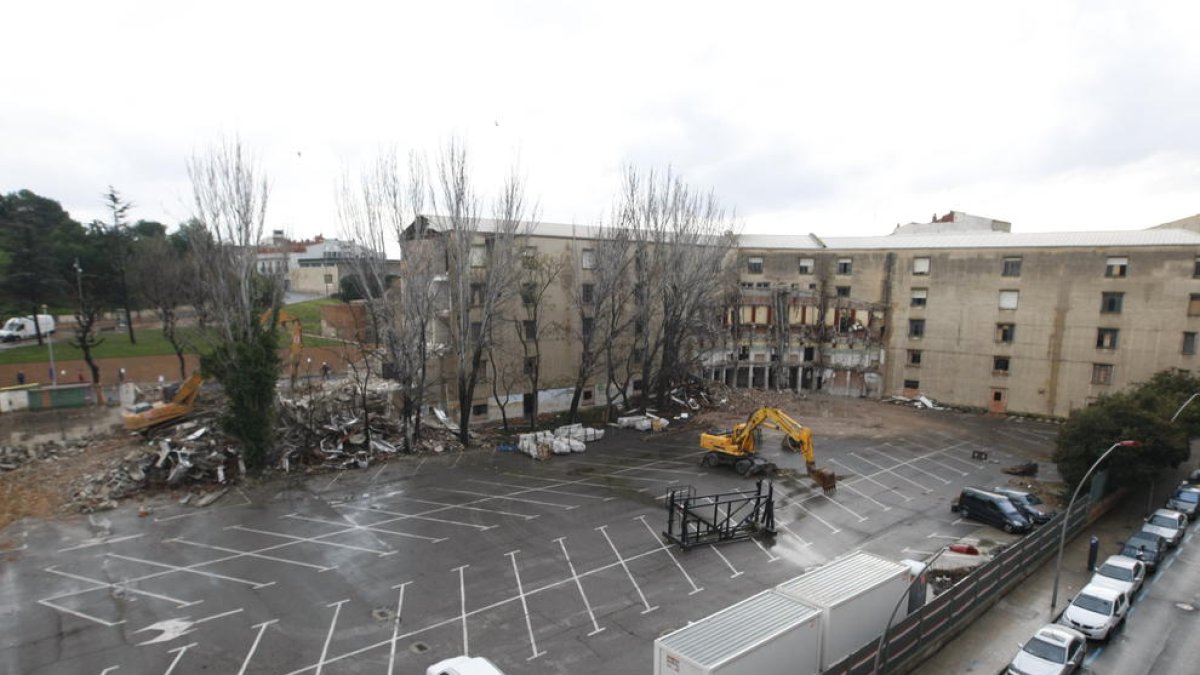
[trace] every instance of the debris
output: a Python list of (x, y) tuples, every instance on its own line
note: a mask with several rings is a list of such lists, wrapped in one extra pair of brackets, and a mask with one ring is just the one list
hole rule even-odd
[(196, 503), (196, 508), (201, 508), (206, 507), (214, 503), (222, 497), (228, 492), (229, 488), (223, 488), (204, 495)]
[(1037, 475), (1038, 471), (1038, 463), (1032, 461), (1009, 466), (1002, 469), (1003, 473), (1020, 476), (1030, 476)]

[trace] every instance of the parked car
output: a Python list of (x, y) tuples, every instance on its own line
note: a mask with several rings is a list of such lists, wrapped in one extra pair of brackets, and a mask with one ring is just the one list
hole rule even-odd
[(1143, 526), (1142, 530), (1161, 536), (1167, 539), (1168, 546), (1173, 548), (1178, 545), (1185, 533), (1189, 518), (1183, 513), (1169, 509), (1158, 509), (1148, 518)]
[(1126, 540), (1121, 551), (1121, 555), (1139, 560), (1145, 563), (1148, 572), (1153, 573), (1165, 557), (1167, 552), (1167, 545), (1164, 537), (1145, 531), (1138, 531)]
[(428, 667), (425, 675), (504, 675), (504, 673), (488, 659), (481, 657), (459, 656), (444, 660)]
[(1196, 469), (1191, 471), (1187, 480), (1187, 484), (1191, 486), (1200, 486), (1200, 469)]
[(1104, 586), (1126, 592), (1132, 599), (1145, 581), (1146, 567), (1142, 561), (1122, 555), (1115, 555), (1109, 557), (1097, 568), (1088, 584)]
[(951, 510), (958, 513), (964, 518), (973, 519), (998, 528), (1010, 533), (1019, 532), (1028, 532), (1032, 526), (1029, 520), (1021, 514), (1007, 496), (975, 487), (966, 487), (961, 492), (959, 498), (952, 503)]
[(1184, 513), (1191, 519), (1195, 519), (1200, 502), (1200, 488), (1190, 486), (1185, 484), (1178, 487), (1166, 503), (1166, 508)]
[(1130, 598), (1127, 593), (1103, 586), (1088, 584), (1072, 600), (1063, 613), (1060, 622), (1095, 640), (1106, 640), (1124, 619), (1130, 604)]
[(1080, 670), (1086, 654), (1086, 637), (1078, 631), (1062, 625), (1050, 624), (1038, 630), (1029, 640), (1024, 643), (1006, 670), (1007, 675), (1066, 675)]
[(1034, 524), (1042, 524), (1053, 518), (1056, 512), (1047, 505), (1035, 494), (1014, 488), (1002, 486), (996, 486), (991, 491), (1007, 496), (1022, 514)]

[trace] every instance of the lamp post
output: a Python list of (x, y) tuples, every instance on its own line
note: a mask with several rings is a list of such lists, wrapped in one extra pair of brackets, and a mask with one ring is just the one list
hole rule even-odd
[[(51, 386), (54, 387), (57, 383), (57, 370), (55, 366), (55, 362), (53, 348), (53, 332), (48, 332), (46, 336), (47, 338), (47, 345), (49, 350), (49, 354), (51, 381)], [(43, 303), (42, 308), (43, 314), (48, 314), (48, 306)], [(34, 317), (36, 323), (38, 317)]]
[(949, 549), (950, 545), (944, 546), (925, 562), (925, 568), (921, 574), (915, 576), (910, 582), (894, 607), (877, 645), (875, 661), (872, 672), (875, 675), (879, 675), (881, 667), (886, 664), (883, 655), (888, 634), (892, 623), (901, 605), (909, 596), (913, 586), (931, 567), (934, 561)]
[(1088, 480), (1092, 473), (1107, 457), (1111, 453), (1119, 447), (1137, 447), (1141, 445), (1139, 441), (1129, 440), (1123, 440), (1115, 443), (1094, 462), (1077, 485), (1064, 513), (1056, 562), (1050, 610), (1052, 619), (1057, 605), (1057, 599), (1063, 553), (1067, 528), (1074, 502), (1083, 486)]
[(1200, 396), (1200, 392), (1191, 395), (1179, 408), (1169, 420), (1173, 423), (1186, 407), (1195, 399)]

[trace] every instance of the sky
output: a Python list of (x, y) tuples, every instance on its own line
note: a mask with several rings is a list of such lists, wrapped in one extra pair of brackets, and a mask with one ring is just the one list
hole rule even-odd
[(594, 223), (608, 217), (622, 166), (673, 170), (735, 211), (743, 232), (870, 237), (953, 210), (1010, 221), (1015, 232), (1137, 229), (1200, 213), (1200, 3), (1147, 1), (873, 2), (536, 1), (438, 2), (62, 2), (44, 0), (7, 5), (0, 49), (0, 192), (28, 189), (59, 201), (79, 221), (106, 217), (101, 196), (110, 184), (135, 205), (131, 217), (175, 224), (192, 215), (187, 160), (225, 138), (237, 137), (254, 152), (272, 187), (266, 225), (295, 237), (338, 236), (337, 183), (391, 149), (434, 156), (453, 137), (466, 145), (480, 194), (496, 194), (507, 171), (517, 170), (545, 222)]

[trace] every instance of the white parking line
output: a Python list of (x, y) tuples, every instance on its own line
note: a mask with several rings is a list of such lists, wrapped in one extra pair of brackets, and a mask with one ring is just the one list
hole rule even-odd
[(405, 587), (411, 583), (411, 581), (406, 581), (391, 588), (399, 591), (398, 595), (397, 608), (393, 622), (393, 632), (390, 647), (388, 667), (388, 675), (393, 675), (395, 662), (396, 644), (397, 644), (399, 627), (401, 622)]
[(804, 507), (800, 502), (782, 499), (778, 501), (785, 505), (791, 505), (795, 506), (823, 524), (830, 529), (831, 534), (838, 534), (841, 530), (810, 510)]
[[(839, 485), (851, 484), (855, 482), (859, 479), (871, 482), (889, 491), (893, 492), (907, 501), (911, 501), (911, 498), (903, 493), (874, 479), (871, 475), (861, 473), (855, 478), (843, 481), (839, 478)], [(838, 465), (852, 473), (859, 473), (845, 464), (840, 462), (835, 459), (830, 459), (829, 463)]]
[[(512, 501), (523, 503), (557, 508), (565, 510), (573, 510), (580, 505), (570, 505), (523, 498), (503, 495), (492, 495), (485, 493), (447, 488), (435, 488), (445, 492), (481, 497), (481, 501), (491, 500)], [(525, 490), (521, 492), (528, 492), (533, 490)]]
[(56, 567), (44, 568), (44, 571), (67, 578), (94, 584), (93, 588), (78, 590), (52, 596), (45, 599), (51, 601), (75, 595), (81, 595), (93, 591), (108, 588), (116, 592), (144, 596), (169, 602), (180, 607), (185, 607), (197, 604), (204, 601), (187, 601), (164, 595), (138, 589), (130, 586), (126, 583), (112, 583), (58, 570)]
[(560, 538), (553, 540), (559, 543), (578, 590), (585, 604), (586, 609), (593, 624), (593, 631), (587, 635), (591, 636), (604, 630), (604, 628), (599, 627), (590, 603), (582, 586), (580, 579), (565, 547), (565, 538)]
[(334, 607), (334, 612), (319, 660), (316, 666), (316, 674), (319, 675), (325, 665), (329, 646), (334, 633), (340, 612), (341, 606), (349, 601), (349, 598), (326, 605), (329, 607)]
[(470, 655), (468, 635), (467, 618), (467, 614), (465, 606), (465, 570), (470, 564), (457, 567), (450, 570), (459, 572), (461, 624), (463, 645), (463, 655)]
[(539, 652), (537, 648), (534, 632), (532, 628), (531, 619), (525, 594), (521, 580), (518, 566), (516, 560), (516, 554), (520, 549), (505, 554), (511, 558), (513, 570), (517, 585), (518, 592), (526, 622), (529, 638), (531, 645), (532, 655), (526, 658), (527, 661), (535, 659), (547, 652)]
[[(947, 459), (959, 462), (968, 466), (973, 470), (978, 470), (984, 466), (984, 464), (978, 460), (974, 461), (970, 461), (949, 453), (943, 452), (943, 456)], [(968, 475), (967, 473), (962, 475)]]
[(202, 515), (210, 515), (214, 513), (239, 508), (253, 504), (253, 502), (239, 487), (235, 490), (242, 498), (244, 502), (237, 504), (233, 504), (217, 507), (210, 507), (203, 509), (197, 509), (187, 512), (164, 517), (154, 517), (153, 522), (158, 523), (169, 522), (175, 520), (194, 517)]
[(723, 554), (722, 555), (715, 545), (709, 545), (712, 550), (724, 563), (733, 573), (729, 578), (735, 578), (743, 573), (743, 572), (737, 570)]
[(275, 582), (259, 582), (205, 571), (196, 569), (132, 557), (109, 553), (105, 556), (118, 559), (181, 572), (185, 572), (202, 576), (245, 584), (254, 589), (261, 589), (275, 584)]
[(69, 615), (75, 616), (101, 625), (105, 627), (114, 627), (125, 623), (124, 619), (119, 621), (111, 622), (85, 613), (80, 611), (57, 604), (51, 599), (43, 599), (37, 601), (37, 603)]
[[(932, 492), (932, 490), (894, 471), (893, 468), (885, 467), (861, 456), (855, 452), (850, 452), (851, 455), (868, 464), (877, 468), (883, 473), (889, 473), (898, 478), (912, 484), (920, 489), (927, 494)], [(894, 466), (900, 466), (903, 464), (898, 464)]]
[[(678, 469), (659, 468), (652, 465), (661, 463), (661, 461), (656, 460), (639, 466), (639, 470), (644, 470), (700, 476), (706, 475), (705, 472), (689, 471)], [(604, 463), (578, 460), (570, 460), (563, 464), (572, 465), (596, 466), (611, 469), (625, 470), (629, 467), (616, 464), (608, 464)]]
[(849, 482), (841, 482), (838, 487), (852, 491), (871, 502), (881, 507), (883, 511), (889, 511), (891, 507), (882, 503), (859, 490), (855, 488)]
[[(414, 534), (392, 530), (371, 525), (362, 525), (351, 521), (345, 522), (340, 522), (298, 515), (299, 514), (288, 514), (282, 517), (303, 521), (335, 526), (336, 527), (344, 527), (348, 525), (358, 530), (360, 530), (383, 533), (428, 541), (432, 543), (438, 543), (446, 540), (446, 537), (438, 538)], [(393, 520), (389, 520), (385, 522), (393, 522)]]
[[(610, 501), (616, 498), (612, 496), (607, 496), (591, 495), (550, 488), (532, 488), (538, 491), (553, 494), (558, 494), (586, 499), (590, 499), (604, 501)], [(469, 479), (465, 482), (468, 482), (512, 488), (530, 488), (530, 486), (493, 481), (474, 479)]]
[(637, 592), (645, 608), (641, 613), (646, 614), (658, 608), (657, 606), (651, 607), (640, 587), (637, 583), (627, 565), (607, 533), (607, 524), (596, 528), (604, 537), (626, 573), (631, 583)]
[[(409, 518), (419, 518), (423, 519), (430, 514), (456, 509), (522, 518), (529, 521), (540, 516), (536, 514), (528, 514), (511, 512), (502, 510), (477, 507), (471, 505), (488, 500), (475, 500), (461, 504), (455, 504), (419, 498), (404, 496), (397, 492), (384, 495), (379, 499), (394, 498), (438, 506), (438, 508), (414, 514), (389, 513), (396, 516), (400, 519)], [(362, 510), (378, 510), (382, 513), (384, 509), (356, 507), (342, 505), (346, 508), (358, 508)], [(456, 521), (443, 521), (447, 523)]]
[[(925, 470), (912, 463), (905, 462), (905, 465), (909, 468), (929, 476), (950, 485), (951, 481), (943, 478), (931, 472)], [(891, 443), (885, 443), (884, 445), (900, 451), (905, 451), (904, 449)], [(886, 453), (878, 450), (867, 450), (887, 457)], [(918, 459), (929, 460), (928, 454), (914, 459)], [(955, 469), (956, 473), (959, 470)]]
[(268, 626), (278, 622), (278, 619), (275, 619), (252, 626), (259, 629), (249, 651), (244, 660), (241, 667), (238, 672), (238, 675), (244, 675), (251, 659), (257, 650), (263, 634)]
[(84, 542), (78, 545), (66, 548), (59, 549), (59, 553), (74, 551), (98, 546), (122, 542), (139, 538), (144, 536), (144, 532), (139, 534), (119, 536), (102, 537), (84, 540)]
[[(335, 508), (364, 512), (378, 513), (395, 517), (386, 522), (392, 522), (400, 520), (418, 520), (450, 525), (462, 526), (484, 531), (498, 527), (498, 525), (483, 525), (476, 523), (431, 517), (414, 514), (408, 514), (375, 507), (358, 507), (345, 504), (338, 504)], [(485, 512), (491, 512), (485, 509), (479, 509)]]
[(175, 649), (168, 650), (168, 653), (177, 653), (175, 658), (168, 667), (164, 674), (165, 675), (170, 675), (174, 670), (176, 666), (182, 658), (185, 652), (189, 649), (198, 645), (198, 643), (191, 643)]
[(358, 528), (352, 527), (317, 537), (304, 537), (246, 527), (239, 525), (234, 525), (225, 528), (283, 538), (295, 542), (311, 543), (326, 546), (376, 554), (382, 557), (393, 555), (398, 552), (394, 549), (384, 551), (363, 547), (326, 541), (322, 538), (353, 531)]
[(811, 543), (807, 541), (801, 537), (791, 529), (785, 524), (781, 523), (777, 525), (778, 528), (783, 530), (792, 536), (800, 541), (802, 545), (806, 547), (811, 546)]
[(755, 544), (762, 552), (768, 556), (768, 562), (774, 562), (780, 559), (779, 557), (775, 556), (768, 551), (757, 539), (751, 539)]
[(115, 664), (114, 666), (110, 666), (101, 671), (100, 675), (106, 675), (113, 671), (119, 670), (120, 666)]
[[(678, 560), (670, 549), (666, 549), (667, 554), (693, 589), (688, 595), (693, 595), (703, 590), (703, 588), (697, 586), (695, 582), (681, 565)], [(636, 520), (640, 520), (645, 527), (649, 532), (651, 536), (656, 542), (660, 541), (658, 536), (645, 520), (645, 515), (641, 515), (634, 518)]]
[(221, 552), (238, 554), (242, 556), (272, 561), (314, 569), (320, 572), (328, 571), (336, 568), (336, 566), (323, 566), (311, 563), (261, 554), (251, 551), (246, 551), (190, 541), (179, 538), (165, 539), (163, 543), (176, 543)]

